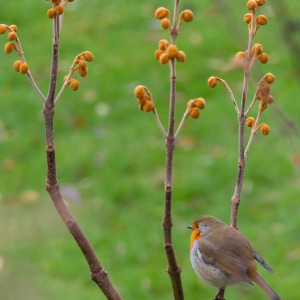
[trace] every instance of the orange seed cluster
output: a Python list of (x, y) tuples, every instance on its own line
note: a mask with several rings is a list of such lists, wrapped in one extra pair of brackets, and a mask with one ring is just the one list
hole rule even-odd
[(167, 40), (163, 39), (164, 40), (160, 40), (158, 44), (158, 50), (155, 51), (155, 57), (161, 64), (165, 64), (169, 62), (170, 58), (172, 60), (176, 59), (179, 62), (183, 62), (186, 60), (186, 56), (184, 52), (179, 50), (178, 49), (176, 45), (170, 44), (169, 43)]
[[(87, 75), (88, 71), (86, 61), (90, 62), (93, 61), (94, 57), (92, 53), (90, 51), (86, 51), (77, 56), (77, 57), (74, 64), (72, 72), (78, 71), (78, 72), (81, 77), (85, 77)], [(65, 76), (64, 81), (69, 80), (65, 83), (68, 85), (70, 85), (71, 90), (76, 91), (80, 86), (80, 82), (76, 79), (68, 79), (69, 77), (70, 76)]]
[(150, 92), (145, 86), (139, 85), (134, 89), (134, 94), (137, 99), (137, 101), (139, 105), (140, 110), (147, 112), (153, 111), (154, 107), (154, 102), (152, 101), (152, 97)]
[[(47, 14), (48, 18), (52, 19), (53, 18), (57, 15), (62, 15), (64, 12), (64, 8), (63, 4), (61, 0), (52, 0), (53, 8), (50, 8), (47, 12)], [(73, 1), (69, 1), (67, 2), (71, 2)]]
[(200, 97), (201, 98), (192, 99), (188, 101), (187, 105), (188, 111), (188, 115), (195, 119), (199, 118), (200, 114), (200, 110), (202, 110), (205, 108), (206, 104), (205, 100), (204, 99)]

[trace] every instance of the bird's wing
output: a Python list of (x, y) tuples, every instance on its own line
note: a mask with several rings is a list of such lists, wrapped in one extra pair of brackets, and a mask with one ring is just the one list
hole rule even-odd
[(207, 238), (203, 236), (198, 243), (198, 248), (202, 259), (205, 263), (209, 264), (218, 268), (227, 274), (232, 278), (234, 282), (238, 283), (243, 281), (253, 285), (247, 274), (247, 268), (239, 255), (237, 255), (235, 251), (233, 251), (232, 247), (222, 247), (222, 244), (217, 243), (220, 246), (216, 246), (216, 243), (213, 243)]
[(268, 272), (273, 273), (274, 273), (273, 269), (269, 266), (261, 256), (260, 254), (255, 251), (254, 252), (254, 257)]

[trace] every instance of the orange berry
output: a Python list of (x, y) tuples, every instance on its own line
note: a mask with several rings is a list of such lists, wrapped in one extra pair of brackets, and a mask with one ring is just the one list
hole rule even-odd
[(191, 108), (190, 112), (189, 110), (189, 115), (194, 119), (195, 119), (199, 118), (200, 114), (200, 112), (198, 108)]
[(190, 10), (185, 10), (181, 12), (180, 18), (184, 20), (186, 22), (191, 22), (193, 19), (193, 12)]
[(6, 32), (7, 28), (5, 24), (0, 24), (0, 34), (4, 34)]
[(16, 72), (19, 72), (20, 71), (20, 67), (22, 63), (22, 61), (18, 60), (13, 63), (13, 67)]
[(160, 40), (158, 44), (158, 48), (161, 50), (166, 50), (169, 45), (169, 42), (167, 40), (163, 39), (164, 40)]
[(252, 11), (256, 9), (257, 8), (257, 4), (255, 0), (249, 0), (246, 5), (247, 9)]
[(58, 15), (62, 15), (64, 12), (64, 7), (61, 5), (57, 5), (59, 6), (55, 6), (55, 13)]
[(17, 34), (13, 31), (9, 33), (7, 37), (9, 41), (10, 39), (12, 41), (17, 39)]
[(6, 43), (4, 47), (4, 51), (7, 53), (11, 53), (15, 48), (15, 46), (13, 42), (8, 42), (10, 43)]
[(266, 53), (262, 53), (259, 57), (259, 59), (262, 64), (266, 64), (268, 61), (268, 55)]
[(268, 135), (270, 131), (270, 126), (266, 124), (263, 124), (261, 127), (261, 131), (263, 135)]
[(136, 98), (143, 98), (145, 91), (145, 90), (144, 86), (140, 85), (138, 85), (134, 90), (134, 94)]
[(256, 20), (257, 24), (262, 25), (266, 25), (268, 22), (268, 20), (266, 16), (264, 15), (260, 15), (256, 17)]
[(141, 108), (143, 108), (143, 107), (147, 102), (148, 100), (146, 96), (141, 97), (143, 98), (137, 98), (137, 100)]
[(85, 60), (90, 62), (94, 60), (94, 58), (93, 54), (89, 51), (85, 51), (83, 54)]
[(252, 14), (250, 13), (246, 13), (244, 16), (244, 22), (248, 24), (251, 22), (252, 18)]
[(56, 6), (58, 6), (61, 2), (61, 0), (52, 0), (52, 3)]
[(167, 18), (163, 18), (165, 19), (162, 19), (160, 23), (162, 28), (164, 29), (168, 29), (170, 25), (170, 20)]
[(27, 63), (23, 63), (21, 64), (19, 69), (21, 74), (26, 74), (27, 73), (29, 68), (28, 67)]
[(71, 89), (74, 91), (75, 91), (79, 88), (80, 84), (78, 80), (74, 79), (73, 79), (70, 84)]
[(55, 17), (55, 10), (52, 8), (48, 10), (47, 13), (48, 18), (52, 19), (53, 18)]
[(246, 120), (246, 126), (251, 127), (253, 127), (255, 123), (255, 119), (252, 117), (248, 117)]
[(160, 57), (159, 56), (159, 61), (161, 64), (165, 64), (168, 63), (169, 59), (169, 57), (166, 53), (162, 53)]
[(81, 77), (85, 77), (86, 76), (88, 72), (88, 68), (86, 67), (84, 68), (80, 68), (79, 67), (78, 72)]
[(78, 63), (79, 68), (81, 69), (85, 69), (86, 67), (86, 62), (85, 61), (81, 59)]
[(169, 10), (163, 7), (159, 7), (156, 11), (155, 14), (155, 18), (161, 20), (168, 17), (169, 15)]
[(155, 58), (158, 60), (162, 53), (164, 53), (164, 51), (159, 49), (155, 51)]
[(184, 51), (178, 51), (176, 55), (176, 58), (178, 62), (184, 62), (186, 59), (186, 55)]
[(154, 107), (154, 103), (151, 101), (147, 101), (143, 106), (143, 108), (142, 106), (143, 111), (148, 112), (153, 111)]
[(266, 96), (263, 100), (265, 103), (269, 104), (273, 103), (274, 99), (273, 96), (271, 96), (270, 94)]
[(216, 77), (215, 76), (211, 76), (208, 80), (208, 86), (211, 88), (213, 88), (217, 85), (218, 81)]
[(204, 99), (205, 98), (199, 97), (201, 98), (198, 98), (194, 100), (194, 104), (197, 108), (202, 109), (204, 109), (206, 105), (206, 103)]
[(265, 4), (265, 0), (256, 0), (258, 6), (261, 6)]
[(12, 31), (17, 32), (17, 26), (15, 25), (10, 25), (9, 27)]
[(268, 84), (272, 84), (274, 82), (275, 78), (273, 74), (272, 73), (267, 73), (264, 77), (264, 79)]
[(259, 56), (261, 53), (262, 55), (263, 49), (263, 48), (261, 44), (254, 44), (253, 48), (252, 49), (252, 57), (256, 57), (255, 58)]
[(175, 58), (178, 52), (177, 46), (172, 44), (170, 45), (169, 45), (166, 51), (166, 53), (168, 56), (168, 57), (172, 59)]

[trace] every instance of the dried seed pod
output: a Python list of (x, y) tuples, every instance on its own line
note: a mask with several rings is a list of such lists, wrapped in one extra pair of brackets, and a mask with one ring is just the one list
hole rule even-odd
[(255, 119), (252, 117), (248, 117), (246, 120), (246, 126), (251, 127), (253, 127), (255, 123)]
[(143, 106), (143, 111), (148, 112), (153, 111), (154, 107), (154, 103), (151, 101), (147, 101)]
[(170, 20), (167, 18), (163, 18), (160, 23), (162, 28), (164, 29), (168, 29), (170, 26)]
[(9, 32), (7, 37), (9, 41), (10, 39), (12, 41), (17, 39), (17, 35), (16, 32), (12, 31), (13, 32)]
[(190, 10), (186, 10), (182, 11), (180, 15), (180, 19), (181, 19), (186, 22), (191, 22), (193, 19), (193, 12)]
[(85, 51), (83, 54), (85, 60), (90, 62), (94, 60), (94, 58), (93, 54), (89, 51)]
[(73, 79), (70, 84), (71, 89), (74, 91), (75, 91), (79, 88), (80, 84), (78, 80), (74, 79)]
[(274, 82), (275, 78), (273, 74), (272, 73), (267, 73), (264, 77), (264, 79), (268, 84), (272, 84)]
[(214, 88), (217, 84), (218, 82), (217, 77), (213, 76), (211, 76), (208, 80), (208, 85), (210, 88)]
[(186, 59), (186, 55), (184, 51), (178, 51), (176, 55), (176, 58), (178, 62), (184, 62)]
[(166, 51), (166, 53), (169, 57), (170, 58), (172, 59), (175, 58), (178, 52), (177, 46), (172, 44), (170, 45), (169, 45)]
[(197, 108), (202, 109), (204, 109), (206, 105), (206, 100), (205, 102), (204, 98), (200, 97), (201, 98), (198, 98), (194, 100), (194, 104)]
[(249, 0), (246, 5), (247, 9), (253, 11), (257, 9), (257, 4), (255, 0)]
[(261, 129), (262, 134), (264, 135), (268, 135), (270, 131), (270, 126), (266, 124), (262, 124)]
[(20, 60), (18, 60), (13, 63), (13, 67), (16, 72), (19, 72), (20, 71), (20, 67), (23, 62)]
[(145, 90), (144, 86), (140, 85), (138, 85), (134, 90), (134, 94), (136, 98), (143, 98), (145, 91)]
[(29, 68), (28, 67), (27, 63), (23, 63), (21, 64), (19, 69), (21, 74), (26, 74), (27, 73)]
[(159, 61), (161, 64), (165, 64), (168, 63), (169, 59), (169, 56), (165, 53), (164, 53), (159, 57)]
[(5, 33), (7, 29), (6, 24), (0, 24), (0, 34), (4, 34)]
[(191, 108), (190, 112), (189, 110), (189, 115), (194, 119), (195, 119), (199, 118), (200, 114), (200, 112), (198, 108)]
[(262, 25), (266, 25), (268, 22), (268, 20), (266, 16), (264, 15), (260, 15), (256, 17), (256, 20), (257, 24)]
[(15, 48), (15, 46), (13, 42), (8, 42), (10, 43), (6, 43), (4, 47), (4, 51), (7, 53), (11, 53)]
[(47, 12), (47, 14), (48, 18), (53, 19), (55, 16), (55, 10), (52, 8), (50, 8)]
[(158, 48), (161, 50), (164, 50), (165, 51), (169, 45), (169, 42), (165, 39), (161, 40), (160, 40), (158, 44)]
[(155, 18), (161, 20), (165, 18), (169, 17), (169, 10), (163, 7), (160, 7), (156, 10), (155, 14)]
[(268, 55), (266, 53), (262, 53), (259, 57), (259, 59), (262, 64), (266, 64), (268, 61)]
[(252, 18), (252, 14), (250, 13), (246, 13), (244, 16), (244, 22), (248, 24), (251, 22)]

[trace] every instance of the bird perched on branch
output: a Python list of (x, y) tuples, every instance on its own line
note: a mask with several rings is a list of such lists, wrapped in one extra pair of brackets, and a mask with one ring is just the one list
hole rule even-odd
[[(267, 295), (272, 300), (280, 300), (280, 298), (264, 280), (257, 271), (255, 259), (268, 271), (273, 273), (273, 270), (253, 248), (249, 240), (239, 231), (227, 225), (216, 218), (208, 215), (203, 215), (194, 221), (188, 228), (192, 229), (190, 247), (190, 258), (192, 266), (196, 274), (206, 283), (223, 290), (227, 285), (238, 284), (245, 282), (251, 284), (256, 283)], [(220, 299), (217, 294), (216, 299)]]

